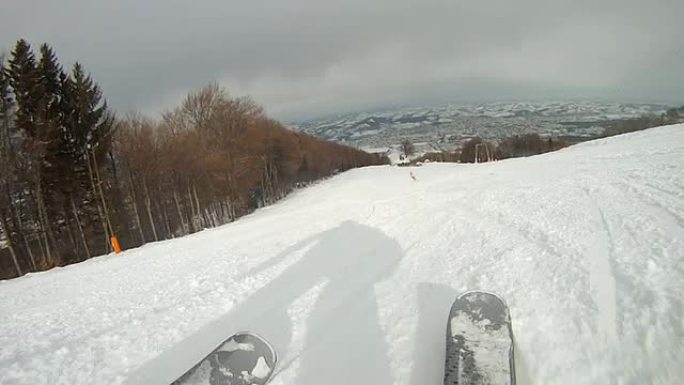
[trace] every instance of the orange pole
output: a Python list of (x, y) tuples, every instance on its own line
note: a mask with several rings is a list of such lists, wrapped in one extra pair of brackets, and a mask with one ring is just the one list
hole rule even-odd
[(111, 243), (115, 253), (117, 254), (121, 252), (122, 251), (117, 238), (116, 236), (113, 236), (110, 238), (111, 242)]

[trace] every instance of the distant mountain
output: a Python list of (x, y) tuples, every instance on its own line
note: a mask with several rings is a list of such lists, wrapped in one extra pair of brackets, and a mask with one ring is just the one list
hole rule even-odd
[(616, 120), (650, 114), (662, 114), (672, 106), (657, 104), (583, 102), (504, 102), (460, 105), (448, 105), (425, 107), (406, 107), (358, 113), (313, 120), (291, 125), (295, 129), (301, 130), (326, 139), (372, 148), (397, 145), (404, 137), (439, 148), (441, 144), (455, 144), (473, 136), (480, 136), (492, 139), (530, 132), (534, 132), (550, 136), (592, 136), (599, 132), (607, 125)]

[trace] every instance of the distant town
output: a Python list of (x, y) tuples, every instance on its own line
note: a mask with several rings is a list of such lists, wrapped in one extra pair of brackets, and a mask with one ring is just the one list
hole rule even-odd
[(615, 103), (592, 102), (504, 102), (426, 107), (408, 107), (350, 114), (294, 124), (290, 126), (325, 139), (332, 140), (374, 152), (379, 152), (398, 147), (403, 140), (410, 139), (418, 152), (437, 151), (449, 151), (459, 147), (474, 136), (495, 142), (507, 137), (532, 133), (573, 143), (594, 138), (617, 121), (651, 115), (656, 116), (660, 115), (673, 106), (662, 104)]

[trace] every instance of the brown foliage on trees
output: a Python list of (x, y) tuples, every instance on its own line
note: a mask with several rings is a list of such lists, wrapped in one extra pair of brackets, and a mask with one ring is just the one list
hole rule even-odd
[(129, 216), (135, 220), (128, 225), (137, 228), (137, 235), (126, 242), (134, 244), (181, 235), (229, 222), (259, 207), (275, 202), (296, 187), (349, 168), (384, 163), (385, 159), (352, 148), (320, 140), (309, 135), (292, 131), (265, 116), (262, 109), (248, 98), (231, 98), (218, 85), (212, 84), (188, 96), (179, 107), (165, 114), (159, 123), (135, 117), (126, 118), (118, 124), (116, 155), (125, 176), (123, 186), (128, 198)]
[(427, 153), (414, 160), (412, 163), (420, 163), (428, 161), (433, 162), (458, 162), (467, 163), (484, 162), (514, 157), (529, 156), (557, 150), (568, 146), (569, 144), (561, 140), (549, 138), (543, 138), (536, 134), (527, 134), (520, 136), (515, 136), (503, 139), (498, 145), (485, 141), (478, 137), (471, 139), (464, 144), (460, 151), (449, 152), (449, 151)]
[(621, 120), (614, 123), (605, 129), (604, 130), (600, 137), (606, 137), (618, 135), (626, 133), (638, 131), (659, 126), (680, 123), (684, 122), (684, 106), (681, 107), (668, 109), (665, 113), (659, 116), (651, 115), (647, 115), (635, 118)]

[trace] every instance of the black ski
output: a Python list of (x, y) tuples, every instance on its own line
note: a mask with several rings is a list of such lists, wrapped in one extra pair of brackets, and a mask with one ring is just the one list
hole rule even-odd
[(474, 291), (465, 293), (458, 297), (452, 305), (447, 326), (447, 340), (444, 385), (515, 385), (514, 349), (513, 336), (509, 311), (505, 302), (499, 297), (491, 293)]
[(277, 360), (276, 352), (266, 340), (252, 333), (244, 332), (233, 335), (225, 341), (181, 377), (172, 383), (172, 385), (264, 385), (269, 381), (274, 371)]

